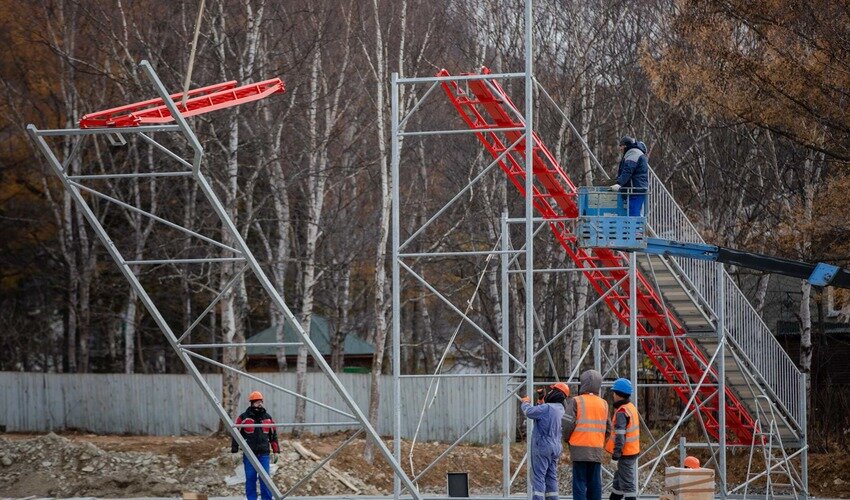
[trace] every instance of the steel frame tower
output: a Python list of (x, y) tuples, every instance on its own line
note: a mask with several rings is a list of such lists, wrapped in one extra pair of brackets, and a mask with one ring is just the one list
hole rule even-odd
[[(534, 269), (534, 237), (547, 226), (570, 254), (569, 225), (575, 222), (575, 187), (546, 150), (533, 128), (535, 90), (560, 113), (604, 177), (609, 176), (565, 114), (533, 76), (531, 32), (533, 26), (531, 0), (527, 0), (525, 12), (525, 72), (452, 75), (444, 71), (435, 77), (392, 77), (392, 246), (393, 368), (394, 390), (397, 399), (401, 380), (412, 375), (401, 374), (402, 271), (409, 276), (502, 353), (500, 373), (423, 375), (434, 381), (456, 377), (498, 377), (504, 380), (504, 392), (492, 396), (498, 403), (412, 479), (418, 481), (480, 424), (502, 408), (505, 426), (502, 441), (502, 499), (514, 496), (511, 488), (530, 455), (530, 440), (526, 439), (526, 454), (512, 471), (510, 447), (512, 404), (521, 388), (529, 395), (534, 394), (535, 361), (581, 317), (604, 303), (628, 326), (628, 336), (596, 332), (570, 374), (562, 374), (567, 383), (574, 382), (581, 364), (591, 357), (610, 385), (614, 374), (627, 373), (635, 388), (673, 388), (685, 406), (672, 428), (656, 439), (646, 427), (652, 442), (640, 455), (641, 493), (660, 464), (679, 465), (688, 449), (703, 449), (711, 453), (708, 464), (715, 465), (720, 498), (746, 496), (753, 483), (778, 473), (787, 479), (791, 499), (808, 496), (805, 380), (758, 317), (722, 265), (624, 254), (601, 258), (575, 251), (575, 267), (556, 269)], [(474, 133), (494, 159), (427, 220), (402, 237), (400, 218), (400, 138)], [(524, 217), (502, 216), (500, 243), (491, 251), (410, 252), (406, 248), (495, 167), (502, 168), (525, 199)], [(502, 322), (500, 336), (487, 331), (413, 268), (409, 260), (433, 257), (461, 257), (476, 255), (500, 256)], [(577, 272), (591, 281), (600, 296), (572, 319), (571, 324), (550, 336), (535, 327), (534, 275), (549, 272)], [(681, 241), (703, 241), (659, 179), (651, 173), (650, 230)], [(457, 130), (408, 130), (410, 118), (440, 85), (469, 128)], [(517, 359), (510, 350), (508, 321), (510, 276), (522, 276), (525, 295), (524, 360)], [(733, 486), (727, 479), (727, 449), (750, 449), (750, 467), (754, 449), (764, 449), (765, 471), (749, 472), (743, 483)], [(424, 94), (403, 117), (399, 113), (399, 96), (404, 86), (431, 84)], [(520, 112), (498, 82), (510, 79), (525, 80), (524, 110)], [(659, 368), (667, 382), (647, 384), (638, 380), (638, 368), (647, 357)], [(672, 441), (684, 423), (696, 419), (703, 438), (696, 442)], [(617, 360), (606, 359), (600, 342), (628, 340), (628, 347)], [(394, 408), (394, 455), (401, 462), (401, 407)], [(512, 223), (524, 227), (524, 238), (515, 250), (509, 236)], [(526, 467), (526, 496), (531, 497), (530, 467)], [(668, 456), (678, 449), (680, 456), (677, 462), (668, 463)], [(541, 346), (535, 342), (535, 334), (542, 337)], [(782, 496), (770, 489), (769, 497)], [(396, 481), (395, 495), (402, 493)], [(532, 422), (527, 420), (529, 437)], [(791, 462), (799, 458), (799, 468)]]
[[(487, 333), (416, 272), (403, 260), (409, 258), (428, 257), (427, 253), (402, 252), (409, 243), (453, 204), (487, 172), (499, 163), (501, 159), (520, 144), (521, 138), (516, 140), (480, 174), (402, 243), (400, 233), (400, 198), (399, 180), (400, 154), (399, 137), (406, 136), (433, 135), (463, 133), (479, 133), (475, 130), (403, 131), (402, 126), (437, 87), (447, 82), (479, 81), (483, 82), (505, 79), (523, 79), (525, 86), (525, 111), (522, 117), (523, 126), (490, 128), (489, 133), (516, 132), (525, 137), (533, 137), (534, 88), (533, 81), (532, 0), (526, 0), (524, 12), (524, 71), (504, 74), (402, 78), (396, 73), (392, 74), (391, 99), (392, 234), (392, 343), (394, 400), (399, 401), (402, 375), (400, 370), (401, 354), (401, 272), (402, 268), (457, 313), (487, 340), (502, 352), (502, 372), (496, 375), (505, 379), (505, 393), (499, 397), (499, 402), (412, 480), (417, 481), (464, 439), (467, 434), (502, 407), (506, 424), (510, 426), (512, 405), (507, 404), (514, 401), (523, 385), (527, 394), (534, 393), (534, 266), (534, 237), (533, 176), (527, 176), (525, 183), (525, 216), (524, 220), (525, 246), (523, 250), (503, 250), (483, 253), (491, 255), (500, 254), (503, 264), (509, 256), (523, 257), (525, 265), (525, 361), (519, 360), (511, 354), (507, 334), (507, 314), (503, 314), (501, 341), (496, 341), (495, 336)], [(404, 118), (399, 116), (399, 102), (400, 86), (430, 83), (430, 87)], [(506, 428), (503, 434), (503, 496), (509, 496), (511, 482), (508, 446), (511, 433)], [(397, 462), (401, 461), (401, 407), (394, 408), (394, 455)], [(442, 256), (464, 256), (483, 252), (440, 252)], [(527, 148), (524, 156), (528, 165), (533, 162), (533, 149)], [(402, 491), (397, 478), (394, 485), (394, 497), (398, 497)], [(449, 374), (433, 374), (432, 380), (454, 377)], [(531, 481), (527, 480), (526, 497), (532, 497)], [(530, 436), (533, 424), (529, 420), (527, 430)], [(529, 439), (525, 455), (529, 456), (531, 446)], [(503, 300), (506, 300), (506, 288), (503, 287)], [(522, 380), (523, 384), (513, 383), (514, 379)], [(503, 231), (503, 243), (508, 235)]]
[[(201, 102), (190, 99), (187, 113), (181, 114), (175, 102), (181, 95), (170, 96), (150, 64), (143, 60), (141, 66), (150, 79), (161, 101), (153, 112), (139, 111), (150, 107), (152, 101), (146, 101), (143, 106), (127, 106), (88, 117), (122, 116), (117, 126), (102, 122), (84, 123), (88, 128), (40, 130), (31, 124), (27, 126), (28, 133), (53, 170), (150, 314), (183, 364), (243, 451), (275, 498), (289, 496), (362, 432), (373, 440), (378, 450), (391, 465), (399, 481), (406, 486), (411, 497), (420, 499), (419, 493), (347, 390), (334, 373), (259, 264), (212, 188), (202, 169), (204, 150), (184, 117), (263, 98), (269, 88), (260, 84), (259, 92), (234, 92)], [(269, 298), (284, 314), (300, 340), (294, 344), (305, 346), (316, 364), (323, 372), (347, 405), (347, 409), (336, 408), (198, 353), (197, 349), (224, 349), (245, 348), (246, 344), (235, 343), (193, 344), (185, 342), (190, 333), (247, 271), (254, 275)], [(227, 413), (196, 365), (199, 360), (264, 385), (273, 391), (278, 391), (322, 407), (342, 417), (344, 422), (277, 423), (275, 427), (295, 427), (318, 425), (353, 425), (359, 429), (286, 492), (281, 492), (263, 468), (239, 432), (239, 427)], [(119, 200), (86, 185), (87, 181), (110, 179), (136, 179), (145, 177), (188, 178), (194, 181), (233, 244), (226, 244), (206, 236), (193, 229), (157, 216), (138, 206)], [(229, 263), (237, 266), (227, 282), (206, 308), (183, 333), (177, 332), (162, 314), (158, 304), (133, 271), (132, 266), (179, 264), (216, 264)], [(94, 199), (102, 200), (153, 220), (183, 234), (206, 242), (229, 256), (185, 259), (167, 258), (128, 260), (122, 254), (92, 208), (91, 203)], [(84, 140), (96, 136), (106, 136), (115, 145), (126, 145), (125, 135), (135, 135), (178, 164), (178, 168), (169, 171), (74, 175), (69, 173), (68, 166), (81, 151)], [(184, 139), (194, 153), (190, 162), (153, 138), (155, 133)], [(69, 155), (60, 161), (46, 139), (59, 137), (75, 139)], [(282, 347), (293, 343), (252, 344), (251, 346)], [(223, 86), (233, 89), (232, 81)], [(141, 116), (142, 125), (134, 116)], [(258, 428), (267, 424), (253, 424)], [(189, 94), (197, 95), (197, 89)]]

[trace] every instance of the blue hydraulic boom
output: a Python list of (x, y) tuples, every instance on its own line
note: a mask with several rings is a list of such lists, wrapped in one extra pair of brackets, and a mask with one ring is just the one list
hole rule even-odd
[(627, 207), (629, 194), (612, 192), (607, 188), (581, 187), (579, 191), (579, 240), (582, 247), (602, 247), (612, 249), (719, 262), (808, 280), (811, 285), (850, 288), (850, 271), (837, 266), (821, 262), (815, 264), (701, 243), (689, 243), (645, 236), (645, 217), (629, 217)]

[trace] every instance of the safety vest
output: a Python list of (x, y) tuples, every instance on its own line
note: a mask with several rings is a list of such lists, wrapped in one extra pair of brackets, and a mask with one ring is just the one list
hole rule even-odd
[(617, 413), (622, 412), (626, 413), (630, 419), (626, 430), (616, 430), (610, 435), (605, 447), (605, 450), (609, 453), (613, 453), (616, 433), (625, 434), (625, 442), (621, 453), (624, 456), (638, 455), (640, 451), (640, 429), (639, 416), (636, 407), (630, 401), (617, 408), (612, 417), (611, 426), (615, 430)]
[(605, 444), (605, 436), (608, 419), (608, 406), (605, 400), (593, 394), (583, 394), (575, 398), (577, 410), (575, 427), (569, 439), (569, 444), (573, 446), (591, 447), (602, 449)]

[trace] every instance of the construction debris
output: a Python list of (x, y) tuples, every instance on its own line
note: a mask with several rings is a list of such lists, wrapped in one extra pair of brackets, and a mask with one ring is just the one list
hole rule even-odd
[[(342, 474), (328, 464), (324, 464), (322, 468), (350, 489), (356, 494), (360, 494), (360, 488)], [(298, 441), (293, 441), (289, 443), (304, 459), (317, 461), (321, 461), (321, 457), (313, 453), (306, 448)]]
[[(221, 447), (215, 456), (183, 465), (175, 454), (158, 454), (145, 451), (107, 451), (89, 442), (77, 442), (52, 433), (24, 440), (0, 438), (0, 497), (44, 496), (48, 497), (111, 496), (180, 496), (189, 491), (206, 496), (238, 496), (244, 494), (244, 484), (228, 486), (224, 480), (237, 466), (241, 468), (241, 453), (231, 454), (228, 447)], [(355, 491), (368, 495), (380, 494), (378, 489), (336, 469), (318, 471), (298, 492), (303, 495), (324, 495), (349, 494)], [(275, 482), (281, 490), (285, 491), (317, 465), (315, 459), (304, 459), (302, 453), (294, 449), (288, 441), (281, 442), (281, 451)], [(312, 453), (301, 445), (302, 451)]]

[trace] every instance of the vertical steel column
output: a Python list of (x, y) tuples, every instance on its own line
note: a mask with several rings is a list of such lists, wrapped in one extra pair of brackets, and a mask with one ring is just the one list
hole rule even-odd
[(801, 477), (803, 489), (803, 498), (809, 498), (808, 463), (807, 414), (808, 409), (807, 405), (806, 380), (806, 375), (801, 372), (799, 387), (800, 387), (799, 394), (800, 415), (799, 422), (801, 430), (801, 434), (800, 445), (802, 450), (800, 458), (801, 470)]
[(630, 377), (633, 387), (632, 403), (639, 408), (638, 393), (638, 354), (637, 325), (637, 267), (636, 252), (630, 252), (629, 257), (629, 326), (630, 348)]
[[(504, 211), (501, 217), (501, 253), (500, 257), (501, 291), (501, 344), (503, 348), (501, 355), (501, 367), (502, 373), (510, 373), (510, 360), (508, 355), (510, 347), (509, 316), (509, 261), (509, 239), (507, 218), (508, 214)], [(503, 407), (502, 452), (502, 495), (506, 497), (510, 496), (511, 486), (511, 473), (510, 469), (511, 457), (510, 451), (511, 437), (511, 427), (512, 413), (516, 411), (515, 406), (506, 403)], [(511, 377), (504, 377), (505, 395), (509, 394), (511, 390), (510, 385)]]
[(719, 474), (720, 498), (725, 500), (727, 489), (726, 438), (726, 403), (725, 342), (726, 303), (725, 292), (725, 271), (723, 263), (718, 263), (716, 267), (717, 299), (716, 310), (717, 332), (719, 345), (718, 362), (718, 404), (719, 410), (718, 414), (719, 436)]
[(601, 373), (602, 372), (601, 359), (600, 332), (601, 333), (600, 329), (596, 328), (593, 332), (593, 347), (594, 365), (594, 369)]
[[(532, 16), (532, 0), (526, 0), (525, 7), (525, 119), (525, 236), (525, 330), (526, 370), (526, 395), (530, 398), (534, 398), (534, 306), (533, 239), (534, 235), (533, 218), (533, 200), (534, 178), (533, 167), (534, 152), (533, 117)], [(526, 468), (527, 472), (527, 495), (529, 499), (533, 496), (532, 477), (532, 442), (533, 420), (526, 419), (527, 430), (526, 443), (528, 460)]]
[[(638, 374), (638, 352), (639, 346), (637, 336), (637, 253), (632, 251), (629, 255), (629, 316), (630, 360), (630, 379), (632, 383), (633, 391), (631, 401), (640, 412), (639, 399)], [(639, 457), (635, 457), (635, 463), (634, 480), (636, 485), (639, 484)]]
[[(400, 319), (401, 314), (400, 295), (400, 270), (398, 258), (400, 241), (399, 186), (400, 155), (398, 137), (398, 101), (399, 97), (398, 86), (398, 72), (393, 72), (391, 76), (391, 178), (392, 260), (392, 365), (393, 389), (393, 453), (397, 462), (401, 464), (401, 443), (400, 366), (401, 362), (400, 341)], [(399, 476), (395, 474), (393, 484), (393, 493), (395, 500), (399, 498), (401, 491), (401, 484)]]

